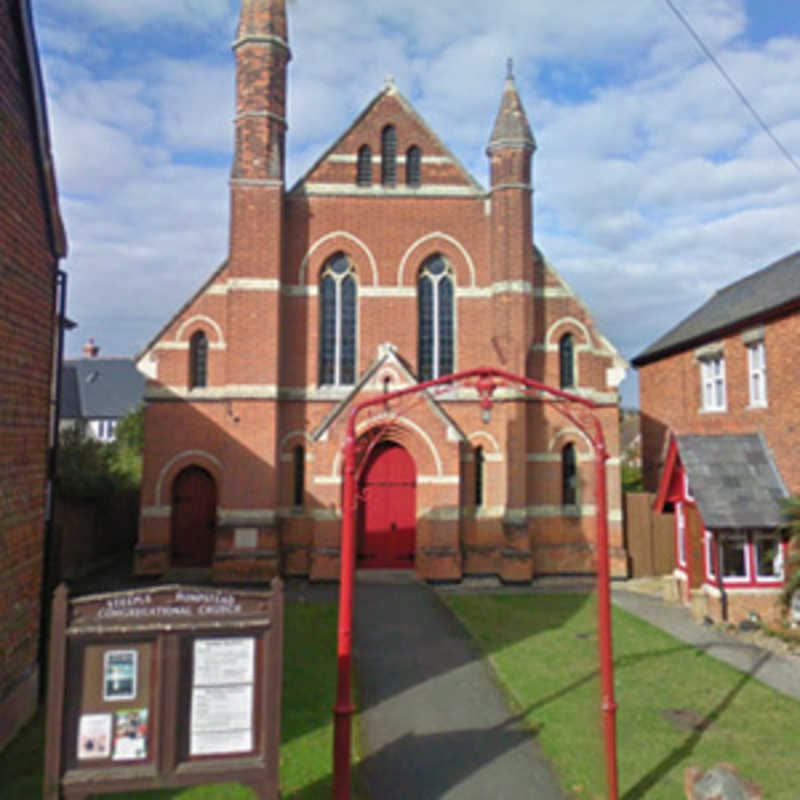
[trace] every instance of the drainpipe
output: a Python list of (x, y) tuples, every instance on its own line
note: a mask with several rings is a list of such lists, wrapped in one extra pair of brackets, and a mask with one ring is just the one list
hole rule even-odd
[(727, 594), (725, 589), (722, 571), (723, 551), (722, 536), (714, 531), (713, 535), (716, 541), (717, 547), (717, 578), (720, 595), (721, 614), (723, 623), (728, 621), (728, 601)]
[[(53, 552), (56, 545), (55, 526), (55, 485), (59, 439), (60, 405), (62, 386), (62, 367), (64, 347), (64, 332), (68, 326), (65, 314), (66, 304), (67, 273), (62, 270), (57, 270), (54, 279), (54, 310), (56, 314), (57, 336), (51, 397), (49, 443), (45, 508), (45, 521), (43, 551), (43, 564), (40, 603), (39, 660), (42, 676), (46, 675), (45, 664), (46, 664), (51, 595), (55, 582), (60, 576), (56, 567), (60, 562), (60, 555)], [(40, 696), (44, 697), (45, 681), (40, 679)]]

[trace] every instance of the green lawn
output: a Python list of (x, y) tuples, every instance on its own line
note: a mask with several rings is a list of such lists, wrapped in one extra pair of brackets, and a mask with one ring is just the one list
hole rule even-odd
[[(308, 800), (330, 796), (332, 737), (331, 710), (334, 698), (336, 662), (336, 604), (287, 603), (285, 617), (285, 647), (280, 768), (282, 796), (284, 800)], [(32, 800), (41, 796), (44, 716), (40, 714), (0, 755), (0, 797), (4, 800)], [(122, 800), (253, 800), (253, 793), (240, 785), (228, 784), (209, 787), (103, 796)]]
[[(620, 795), (623, 800), (646, 798), (673, 800), (682, 796), (683, 770), (689, 764), (707, 768), (722, 761), (735, 764), (743, 775), (757, 782), (770, 800), (797, 798), (798, 743), (800, 739), (800, 704), (616, 608), (613, 617)], [(599, 706), (599, 687), (595, 605), (593, 595), (448, 596), (445, 601), (476, 637), (512, 698), (558, 771), (565, 788), (578, 797), (605, 797), (605, 773)], [(679, 720), (691, 719), (698, 727), (680, 728), (663, 714), (680, 710)]]

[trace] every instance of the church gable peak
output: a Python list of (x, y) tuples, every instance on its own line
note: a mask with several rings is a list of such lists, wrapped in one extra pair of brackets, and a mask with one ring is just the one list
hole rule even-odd
[(392, 76), (388, 74), (381, 89), (347, 129), (292, 188), (291, 194), (397, 194), (483, 196), (486, 192), (432, 130), (397, 87)]

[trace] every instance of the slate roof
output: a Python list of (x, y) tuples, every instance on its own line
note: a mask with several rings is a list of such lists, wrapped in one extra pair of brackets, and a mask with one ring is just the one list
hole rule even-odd
[(532, 132), (512, 74), (508, 73), (500, 106), (490, 138), (489, 145), (489, 150), (511, 148), (536, 149), (536, 143)]
[(800, 299), (800, 250), (716, 292), (710, 300), (696, 310), (632, 360), (633, 365), (638, 367), (671, 353), (699, 343), (734, 325), (756, 319), (765, 314)]
[(785, 521), (780, 509), (780, 500), (789, 494), (764, 440), (758, 434), (710, 436), (694, 435), (676, 437), (678, 452), (689, 479), (689, 484), (706, 527), (716, 529), (774, 528), (783, 525)]
[(137, 406), (144, 393), (145, 379), (136, 368), (132, 358), (87, 358), (64, 361), (62, 375), (62, 389), (60, 401), (60, 414), (62, 419), (118, 419)]

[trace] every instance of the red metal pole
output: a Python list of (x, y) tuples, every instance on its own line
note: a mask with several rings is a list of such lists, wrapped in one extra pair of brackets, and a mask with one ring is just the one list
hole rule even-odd
[(340, 575), (337, 653), (337, 694), (334, 709), (334, 765), (333, 796), (335, 800), (350, 800), (350, 757), (352, 701), (351, 690), (353, 593), (354, 589), (356, 492), (355, 479), (355, 408), (349, 417), (344, 450), (344, 474), (342, 510), (342, 530), (340, 548)]
[(606, 475), (606, 461), (607, 455), (601, 427), (597, 421), (597, 436), (593, 437), (596, 463), (595, 498), (597, 513), (597, 571), (598, 643), (601, 675), (602, 709), (606, 763), (608, 796), (609, 800), (618, 800), (618, 778), (616, 744), (616, 728), (615, 713), (617, 707), (614, 696), (614, 688), (610, 593), (609, 548)]

